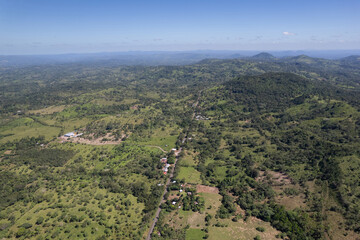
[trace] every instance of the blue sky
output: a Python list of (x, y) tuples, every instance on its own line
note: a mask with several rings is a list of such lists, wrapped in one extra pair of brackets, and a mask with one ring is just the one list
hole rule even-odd
[(164, 1), (152, 0), (143, 1), (137, 0), (126, 1), (90, 0), (0, 0), (0, 55), (7, 54), (41, 54), (127, 51), (140, 50), (144, 51), (157, 50), (165, 51), (170, 50), (178, 51), (206, 49), (219, 50), (313, 50), (336, 49), (360, 49), (360, 0), (241, 0), (234, 1), (226, 0), (168, 0)]

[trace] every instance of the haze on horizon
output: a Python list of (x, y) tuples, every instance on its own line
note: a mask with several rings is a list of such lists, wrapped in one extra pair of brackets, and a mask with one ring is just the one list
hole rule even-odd
[(277, 0), (271, 1), (265, 0), (243, 1), (230, 0), (216, 1), (187, 1), (143, 1), (139, 0), (127, 1), (86, 1), (56, 0), (52, 1), (40, 0), (0, 0), (0, 55), (46, 54), (102, 52), (137, 51), (186, 51), (206, 49), (211, 50), (268, 50), (272, 51), (283, 50), (329, 50), (360, 49), (360, 30), (357, 26), (360, 22), (360, 2), (355, 0), (342, 1), (338, 0), (300, 1)]

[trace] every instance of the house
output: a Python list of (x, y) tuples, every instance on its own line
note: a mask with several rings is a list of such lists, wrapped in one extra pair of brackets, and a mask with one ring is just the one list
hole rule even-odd
[(181, 190), (180, 188), (180, 192), (183, 192), (182, 188)]
[(177, 203), (174, 201), (173, 200), (172, 205), (175, 205)]
[(63, 136), (66, 137), (74, 137), (75, 136), (74, 132), (70, 132), (68, 133), (67, 133)]

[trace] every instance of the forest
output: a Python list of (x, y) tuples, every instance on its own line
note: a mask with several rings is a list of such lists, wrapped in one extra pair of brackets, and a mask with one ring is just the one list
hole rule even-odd
[[(0, 239), (146, 239), (157, 208), (161, 208), (159, 219), (151, 235), (151, 239), (219, 239), (220, 235), (232, 239), (360, 239), (360, 60), (355, 56), (334, 60), (301, 56), (277, 58), (265, 52), (252, 57), (228, 59), (206, 59), (187, 65), (125, 65), (117, 62), (91, 61), (20, 66), (1, 66), (0, 71)], [(169, 174), (164, 174), (163, 157), (175, 172), (168, 187)], [(181, 149), (175, 166), (174, 148)], [(72, 131), (79, 137), (63, 137)]]

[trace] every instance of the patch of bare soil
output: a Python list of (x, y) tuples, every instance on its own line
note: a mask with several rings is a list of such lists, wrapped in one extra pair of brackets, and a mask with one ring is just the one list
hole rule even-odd
[(300, 194), (296, 196), (285, 196), (287, 195), (279, 196), (275, 197), (275, 201), (279, 204), (284, 206), (286, 210), (293, 210), (296, 208), (305, 208), (306, 206), (305, 199), (305, 195), (301, 193), (302, 194)]
[[(277, 193), (275, 200), (278, 204), (282, 205), (288, 210), (292, 210), (296, 208), (302, 208), (306, 207), (305, 200), (305, 196), (302, 192), (301, 187), (297, 184), (293, 184), (291, 178), (284, 173), (272, 171), (266, 170), (268, 171), (261, 171), (259, 175), (256, 180), (260, 182), (265, 182), (271, 185), (273, 190)], [(298, 192), (295, 194), (286, 194), (284, 190), (292, 190)]]
[(273, 183), (270, 185), (287, 185), (291, 184), (291, 178), (287, 175), (284, 173), (267, 170), (268, 171), (260, 171), (259, 174), (259, 178), (258, 176), (256, 180), (262, 182), (266, 181), (270, 181)]
[(200, 225), (203, 225), (201, 226), (205, 225), (205, 215), (198, 212), (193, 212), (195, 213), (192, 213), (189, 217), (187, 221), (187, 224), (189, 224), (191, 228), (197, 228), (199, 224)]
[(219, 193), (219, 189), (217, 187), (213, 187), (202, 185), (197, 185), (196, 190), (197, 188), (197, 193), (214, 193), (218, 194)]

